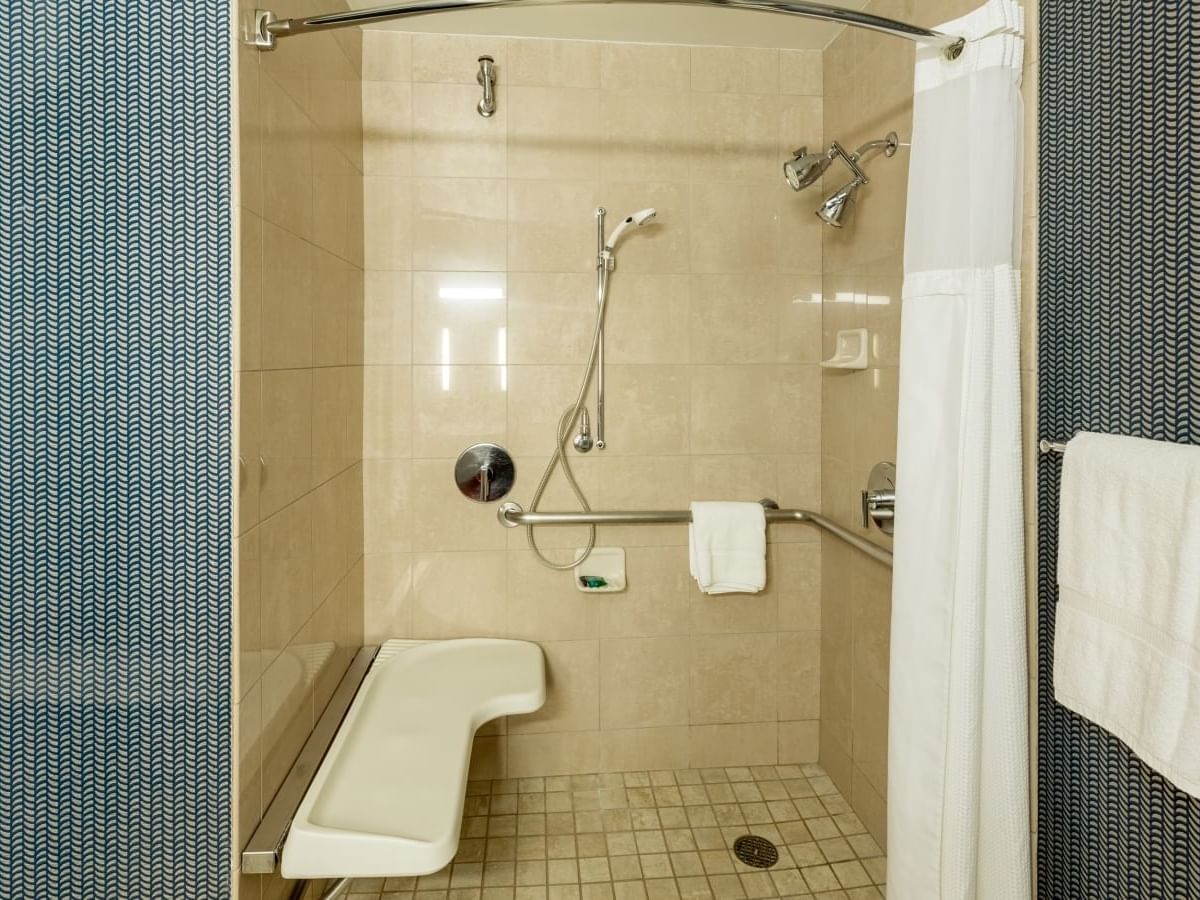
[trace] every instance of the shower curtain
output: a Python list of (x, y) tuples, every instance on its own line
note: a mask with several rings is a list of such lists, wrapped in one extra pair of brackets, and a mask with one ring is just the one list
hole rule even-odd
[(969, 38), (960, 59), (948, 62), (939, 50), (918, 48), (905, 246), (891, 661), (888, 805), (888, 900), (969, 900), (1030, 897), (1027, 689), (1019, 376), (1019, 272), (1022, 122), (1020, 79), (1023, 52), (1022, 11), (1013, 0), (992, 0), (980, 9), (937, 30)]

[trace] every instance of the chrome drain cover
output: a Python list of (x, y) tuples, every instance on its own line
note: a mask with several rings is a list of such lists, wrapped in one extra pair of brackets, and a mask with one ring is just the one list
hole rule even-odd
[(745, 864), (757, 868), (769, 868), (775, 865), (779, 859), (779, 854), (777, 848), (771, 841), (756, 835), (744, 835), (735, 840), (733, 846), (734, 853), (739, 860)]

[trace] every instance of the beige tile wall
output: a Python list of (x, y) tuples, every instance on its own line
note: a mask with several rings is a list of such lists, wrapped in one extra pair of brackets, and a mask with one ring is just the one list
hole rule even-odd
[[(873, 180), (854, 212), (854, 222), (841, 231), (826, 228), (822, 236), (824, 257), (823, 345), (829, 355), (838, 329), (867, 327), (871, 332), (870, 366), (865, 372), (826, 372), (822, 382), (822, 510), (841, 524), (887, 547), (891, 541), (875, 528), (863, 529), (858, 508), (858, 496), (875, 462), (895, 459), (901, 281), (908, 152), (902, 150), (894, 159), (876, 158), (872, 164)], [(891, 573), (828, 537), (823, 543), (822, 628), (821, 762), (881, 845), (886, 841), (886, 766)], [(913, 45), (864, 31), (846, 29), (824, 53), (824, 131), (849, 147), (896, 130), (904, 141), (911, 132)], [(1024, 90), (1027, 114), (1022, 372), (1027, 436), (1034, 434), (1035, 392), (1034, 328), (1036, 203), (1036, 3), (1025, 0), (1030, 31)], [(866, 11), (930, 26), (960, 16), (978, 5), (977, 0), (929, 0), (915, 8), (911, 0), (871, 0)], [(1027, 478), (1027, 531), (1032, 541), (1035, 513), (1032, 476)], [(815, 190), (805, 195), (814, 206), (820, 199)]]
[[(769, 589), (759, 596), (703, 597), (689, 580), (683, 527), (605, 528), (598, 543), (627, 548), (630, 588), (619, 595), (583, 595), (568, 575), (539, 567), (522, 532), (499, 528), (495, 509), (462, 499), (451, 480), (454, 457), (471, 443), (497, 440), (515, 455), (519, 475), (514, 498), (526, 505), (552, 447), (556, 419), (574, 396), (590, 340), (594, 308), (594, 208), (602, 203), (616, 217), (653, 204), (659, 223), (623, 242), (612, 284), (608, 329), (608, 449), (572, 459), (595, 508), (679, 508), (694, 498), (778, 499), (782, 505), (813, 506), (820, 502), (820, 305), (822, 252), (818, 224), (784, 187), (779, 171), (786, 150), (821, 141), (820, 53), (421, 35), (366, 32), (363, 83), (366, 295), (364, 447), (366, 638), (502, 635), (539, 641), (548, 657), (549, 699), (541, 713), (492, 726), (480, 739), (475, 763), (477, 776), (535, 776), (617, 770), (814, 760), (818, 745), (820, 544), (807, 526), (777, 526), (771, 536)], [(477, 116), (476, 58), (485, 52), (497, 60), (499, 108), (490, 121)], [(540, 540), (562, 556), (586, 538), (579, 530), (546, 530)], [(557, 475), (544, 506), (575, 507)]]
[[(361, 37), (354, 31), (305, 37), (266, 54), (243, 47), (238, 49), (240, 275), (236, 387), (237, 473), (235, 732), (235, 853), (244, 846), (362, 638), (362, 222)], [(290, 885), (277, 878), (234, 876), (242, 900), (287, 896)], [(301, 3), (285, 4), (278, 14), (298, 14)]]

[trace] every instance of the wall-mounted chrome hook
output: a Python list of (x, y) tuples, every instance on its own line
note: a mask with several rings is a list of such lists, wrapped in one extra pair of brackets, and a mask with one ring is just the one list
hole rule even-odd
[(495, 87), (496, 80), (494, 59), (489, 56), (482, 56), (478, 58), (479, 70), (476, 81), (483, 87), (483, 96), (477, 107), (478, 114), (488, 119), (495, 113), (497, 106), (496, 102)]

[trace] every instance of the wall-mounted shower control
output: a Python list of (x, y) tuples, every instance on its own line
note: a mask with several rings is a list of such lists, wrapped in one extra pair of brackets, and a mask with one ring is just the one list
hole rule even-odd
[(879, 462), (872, 470), (869, 477), (868, 488), (861, 493), (862, 515), (862, 524), (864, 528), (869, 528), (871, 522), (875, 523), (883, 533), (890, 536), (894, 531), (895, 501), (895, 465), (890, 462)]
[(456, 462), (454, 476), (459, 491), (468, 499), (483, 503), (494, 501), (502, 498), (510, 492), (515, 482), (515, 465), (509, 453), (503, 448), (495, 444), (481, 443), (472, 446), (463, 451)]

